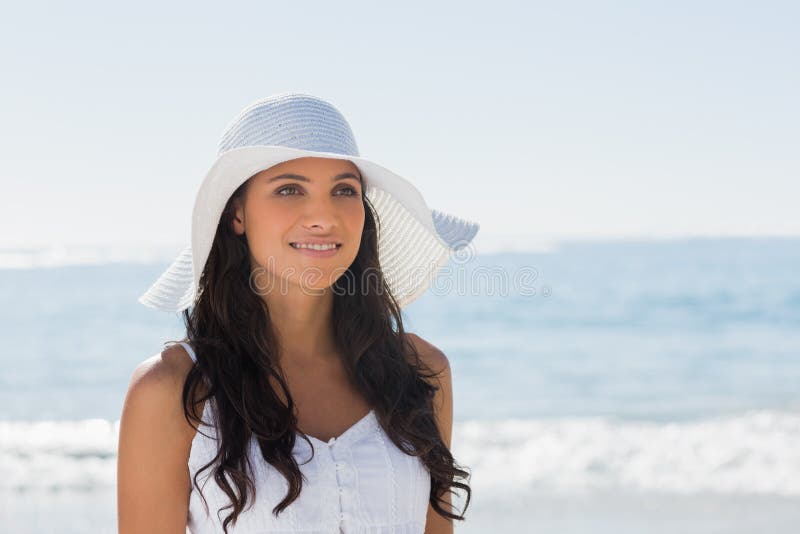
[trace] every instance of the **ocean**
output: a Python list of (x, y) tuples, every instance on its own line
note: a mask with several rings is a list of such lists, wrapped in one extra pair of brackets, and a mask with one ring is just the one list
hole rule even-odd
[[(456, 522), (456, 532), (587, 533), (694, 533), (797, 532), (800, 517), (800, 238), (698, 238), (654, 241), (564, 241), (538, 251), (490, 252), (453, 260), (427, 293), (404, 310), (405, 328), (436, 344), (449, 358), (453, 376), (455, 418), (452, 451), (457, 462), (471, 473), (472, 498), (464, 522)], [(116, 443), (120, 411), (131, 373), (139, 362), (161, 351), (164, 341), (183, 337), (180, 317), (148, 309), (136, 302), (179, 250), (168, 253), (56, 253), (32, 249), (0, 252), (0, 312), (4, 344), (0, 360), (0, 532), (108, 533), (116, 531)], [(454, 501), (461, 511), (464, 493)]]

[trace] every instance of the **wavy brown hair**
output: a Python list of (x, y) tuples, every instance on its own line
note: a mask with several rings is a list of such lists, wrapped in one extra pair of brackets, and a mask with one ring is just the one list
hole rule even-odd
[[(292, 454), (297, 434), (297, 422), (293, 412), (294, 403), (277, 364), (277, 342), (266, 303), (251, 287), (251, 262), (246, 237), (233, 232), (234, 201), (245, 196), (249, 179), (232, 194), (221, 216), (193, 306), (183, 311), (187, 342), (195, 349), (197, 361), (186, 377), (181, 396), (186, 419), (198, 432), (203, 412), (197, 408), (213, 397), (218, 454), (196, 472), (192, 483), (203, 495), (197, 479), (201, 472), (213, 468), (213, 478), (232, 502), (218, 511), (233, 509), (223, 522), (224, 532), (255, 499), (255, 490), (247, 449), (252, 438), (256, 437), (263, 458), (288, 480), (287, 496), (272, 510), (276, 517), (299, 496), (304, 478)], [(455, 462), (434, 421), (433, 398), (439, 387), (427, 381), (438, 376), (425, 364), (405, 335), (399, 306), (384, 279), (378, 260), (378, 216), (365, 194), (361, 192), (366, 216), (358, 254), (349, 269), (332, 284), (334, 333), (337, 351), (344, 356), (344, 366), (352, 382), (373, 408), (380, 423), (391, 441), (407, 454), (419, 457), (431, 474), (430, 504), (441, 516), (462, 521), (465, 517), (445, 510), (443, 496), (455, 487), (467, 491), (465, 513), (471, 498), (470, 486), (454, 479), (469, 479), (470, 474)], [(270, 375), (278, 382), (289, 405), (285, 405), (272, 389)]]

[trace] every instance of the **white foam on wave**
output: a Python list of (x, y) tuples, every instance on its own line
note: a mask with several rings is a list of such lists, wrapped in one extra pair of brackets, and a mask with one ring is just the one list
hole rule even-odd
[(113, 423), (103, 419), (90, 419), (76, 422), (56, 422), (48, 421), (32, 422), (0, 421), (0, 472), (5, 474), (0, 480), (0, 491), (61, 490), (81, 490), (86, 491), (115, 485), (116, 473), (116, 456), (119, 422)]
[[(473, 474), (468, 484), (479, 494), (500, 496), (515, 491), (526, 492), (589, 493), (613, 490), (686, 494), (694, 493), (800, 495), (800, 413), (753, 411), (740, 415), (678, 423), (626, 422), (600, 418), (577, 418), (460, 422), (455, 425), (452, 444), (454, 457)], [(74, 422), (0, 422), (0, 492), (43, 490), (78, 491), (114, 487), (116, 474), (116, 454), (119, 423), (93, 419)]]
[(728, 494), (757, 493), (800, 497), (800, 422), (799, 413), (751, 411), (744, 414), (680, 423), (627, 422), (598, 418), (508, 421), (488, 424), (469, 422), (454, 430), (454, 445), (458, 461), (473, 468), (475, 483), (491, 493), (508, 491), (516, 488), (558, 492), (591, 492), (599, 490), (651, 491), (684, 494), (708, 492)]

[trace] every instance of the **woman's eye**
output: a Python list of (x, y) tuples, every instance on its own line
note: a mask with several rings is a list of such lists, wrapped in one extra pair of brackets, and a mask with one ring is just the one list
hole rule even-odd
[(296, 190), (296, 187), (294, 186), (285, 186), (276, 191), (277, 194), (283, 196), (291, 196), (289, 195), (284, 195), (283, 192), (289, 190)]
[(348, 191), (352, 192), (344, 196), (354, 196), (358, 195), (358, 193), (356, 189), (350, 186), (345, 186), (347, 187), (342, 187), (339, 191)]
[[(296, 192), (298, 187), (292, 185), (288, 185), (281, 188), (275, 192), (280, 196), (294, 196), (294, 193), (288, 194), (287, 191), (291, 191)], [(358, 191), (354, 188), (350, 186), (346, 186), (339, 189), (337, 192), (342, 191), (348, 191), (349, 193), (342, 196), (358, 196)]]
[[(288, 191), (292, 192), (297, 192), (297, 187), (291, 185), (287, 185), (277, 190), (276, 193), (280, 196), (286, 197), (290, 196), (294, 196), (294, 193), (285, 193)], [(347, 186), (337, 190), (337, 195), (341, 191), (347, 191), (348, 193), (340, 196), (352, 197), (358, 195), (358, 191), (355, 187)]]

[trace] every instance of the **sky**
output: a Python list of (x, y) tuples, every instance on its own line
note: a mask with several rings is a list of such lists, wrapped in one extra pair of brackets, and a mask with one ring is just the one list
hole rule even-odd
[(333, 103), (351, 123), (361, 154), (407, 177), (421, 191), (430, 207), (480, 222), (479, 243), (561, 239), (656, 239), (693, 236), (800, 235), (800, 103), (800, 31), (800, 4), (789, 2), (430, 2), (288, 2), (46, 3), (31, 1), (6, 6), (0, 25), (0, 162), (0, 247), (78, 244), (142, 245), (188, 243), (194, 194), (216, 154), (217, 141), (230, 120), (246, 105), (269, 94), (287, 91), (310, 92)]

